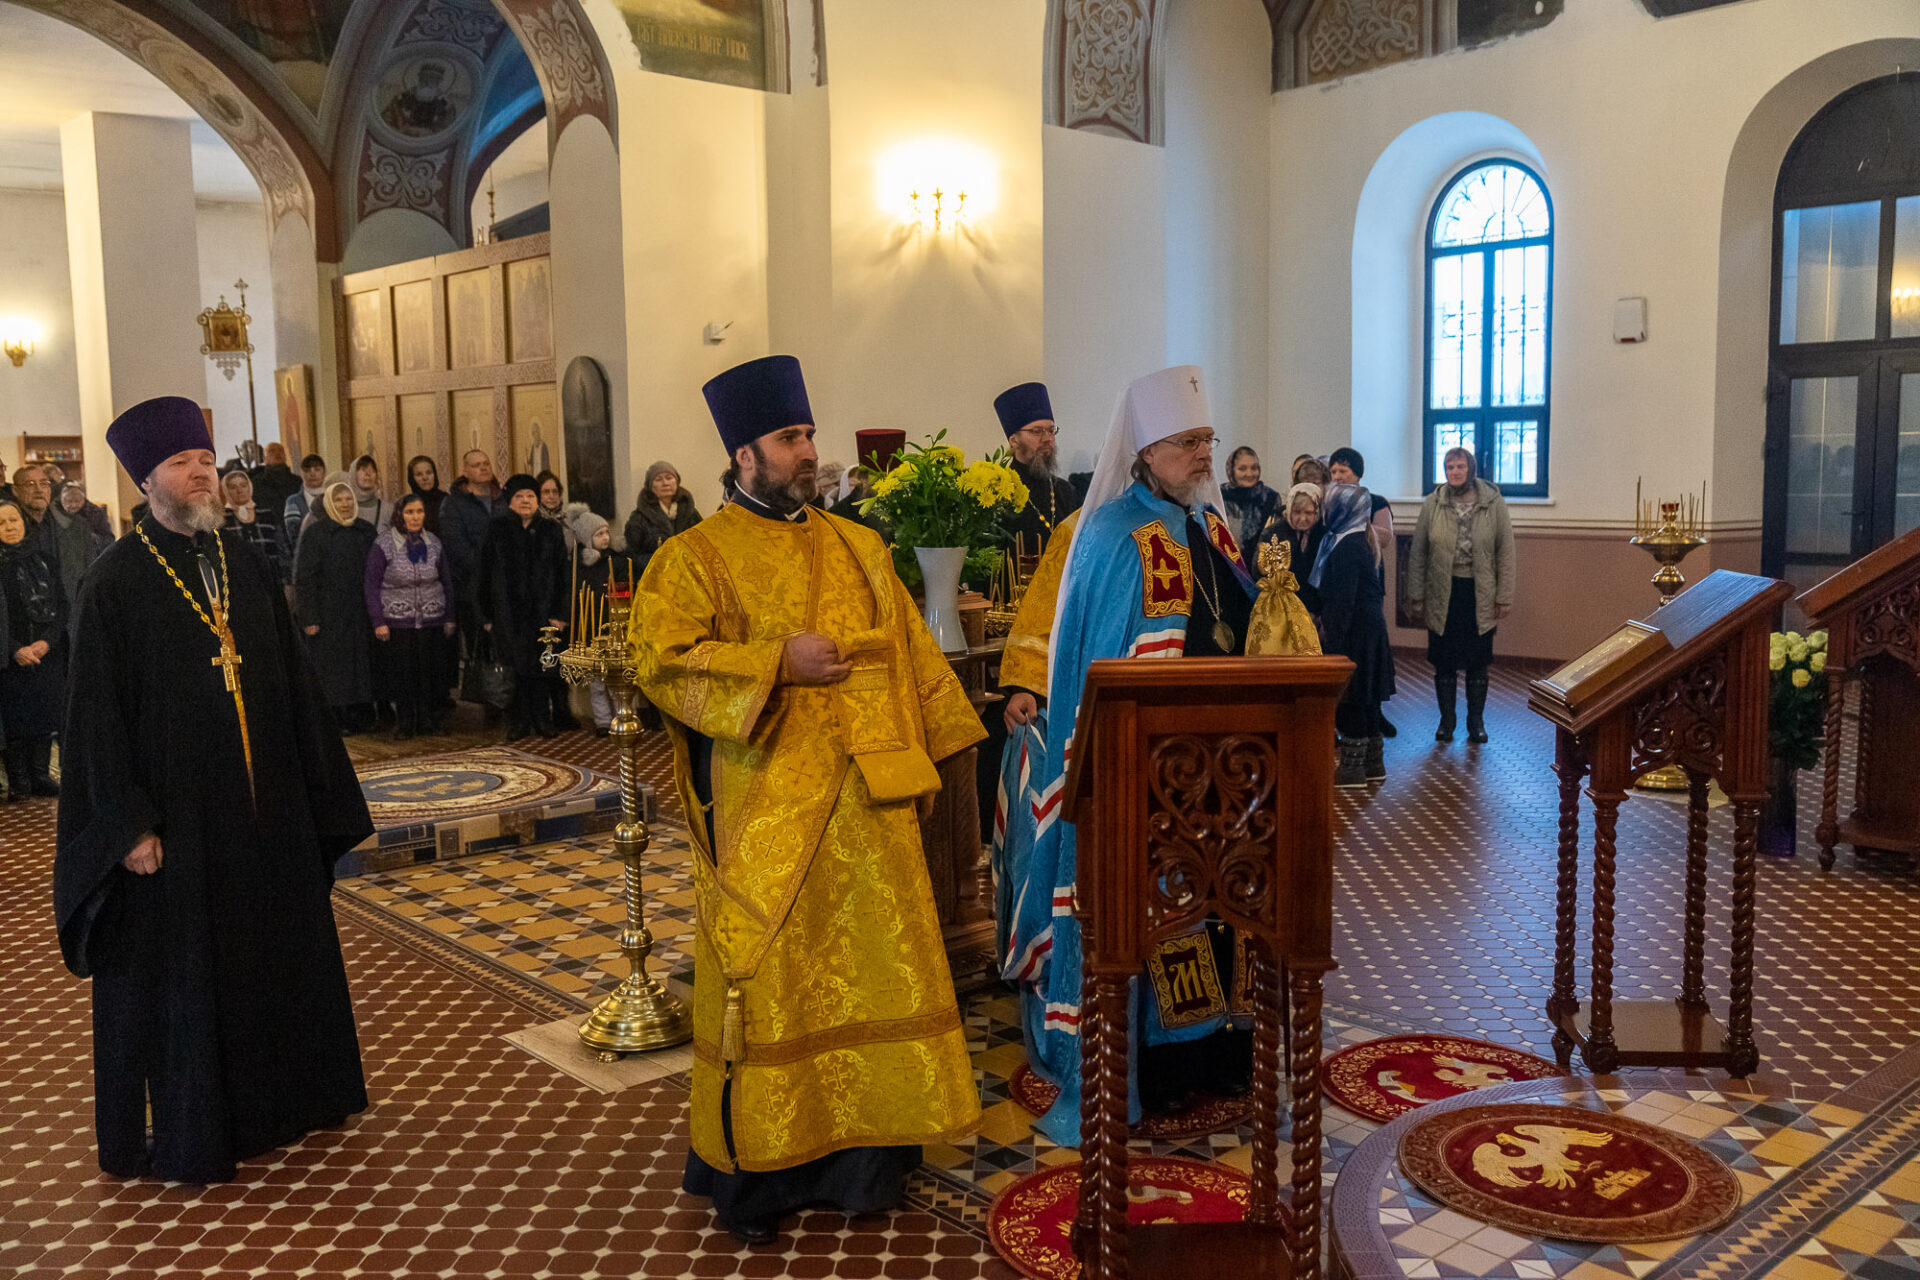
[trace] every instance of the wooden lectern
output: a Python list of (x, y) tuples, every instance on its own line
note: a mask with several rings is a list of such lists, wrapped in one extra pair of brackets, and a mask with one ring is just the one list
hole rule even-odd
[[(1768, 641), (1772, 617), (1792, 590), (1785, 582), (1722, 570), (1711, 574), (1645, 619), (1629, 622), (1594, 648), (1531, 686), (1530, 707), (1557, 726), (1555, 770), (1559, 778), (1559, 845), (1554, 986), (1546, 1007), (1557, 1058), (1564, 1069), (1577, 1043), (1587, 1068), (1603, 1075), (1623, 1066), (1719, 1067), (1738, 1077), (1749, 1074), (1759, 1063), (1752, 1032), (1755, 855), (1760, 804), (1765, 797), (1769, 696)], [(1612, 1001), (1617, 815), (1633, 781), (1644, 773), (1670, 764), (1686, 770), (1689, 786), (1682, 985), (1675, 1003)], [(1710, 1014), (1703, 984), (1708, 786), (1715, 779), (1732, 800), (1734, 824), (1730, 1002), (1725, 1029)], [(1584, 1015), (1574, 990), (1574, 949), (1579, 843), (1579, 790), (1584, 776), (1594, 807), (1593, 925), (1590, 1006)]]
[[(1218, 1274), (1316, 1279), (1320, 1274), (1320, 1059), (1322, 978), (1331, 968), (1331, 812), (1335, 705), (1353, 670), (1344, 657), (1095, 661), (1089, 666), (1065, 791), (1079, 837), (1075, 911), (1083, 930), (1083, 1172), (1076, 1246), (1087, 1279), (1191, 1274), (1208, 1261), (1231, 1264)], [(1242, 1223), (1127, 1226), (1129, 987), (1158, 942), (1193, 929), (1211, 916), (1242, 933), (1254, 965), (1254, 1125), (1251, 1198)], [(1284, 971), (1290, 979), (1292, 1195), (1284, 1206), (1279, 1196), (1280, 1085)]]
[[(1816, 831), (1823, 871), (1833, 866), (1835, 844), (1843, 840), (1859, 850), (1920, 855), (1920, 783), (1916, 782), (1915, 760), (1920, 757), (1920, 529), (1914, 529), (1870, 553), (1799, 597), (1812, 628), (1828, 631), (1828, 684), (1821, 817)], [(1854, 810), (1844, 823), (1837, 821), (1845, 691), (1848, 682), (1860, 687)]]

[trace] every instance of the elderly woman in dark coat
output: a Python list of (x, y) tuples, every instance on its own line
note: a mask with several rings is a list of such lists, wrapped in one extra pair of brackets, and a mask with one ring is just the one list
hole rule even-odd
[(295, 567), (295, 601), (297, 617), (308, 639), (308, 651), (329, 703), (346, 732), (364, 732), (372, 720), (371, 630), (363, 588), (368, 554), (377, 534), (372, 525), (360, 516), (354, 488), (344, 480), (329, 484), (319, 504), (320, 516), (300, 538)]
[(1364, 487), (1334, 483), (1326, 488), (1321, 508), (1325, 533), (1300, 597), (1320, 620), (1324, 652), (1348, 657), (1356, 666), (1335, 712), (1341, 752), (1334, 785), (1350, 789), (1385, 778), (1380, 707), (1395, 693), (1389, 632), (1384, 615), (1384, 585), (1379, 564), (1367, 534), (1371, 516), (1370, 494)]
[(538, 515), (538, 488), (532, 476), (517, 474), (504, 487), (508, 510), (494, 519), (481, 555), (478, 600), (479, 615), (498, 659), (513, 667), (516, 692), (509, 713), (508, 741), (536, 732), (545, 737), (556, 736), (556, 721), (567, 714), (565, 680), (543, 668), (541, 630), (550, 624), (564, 628), (569, 614), (569, 560), (561, 525)]
[(52, 736), (61, 729), (66, 700), (67, 600), (57, 569), (27, 541), (28, 528), (23, 510), (10, 501), (0, 501), (0, 615), (5, 627), (4, 667), (0, 667), (0, 721), (5, 731), (5, 761), (10, 801), (59, 794), (50, 771)]
[(679, 473), (670, 463), (659, 461), (649, 466), (635, 509), (625, 525), (626, 551), (633, 558), (637, 570), (644, 570), (654, 551), (669, 538), (697, 524), (702, 518), (691, 498), (681, 485)]

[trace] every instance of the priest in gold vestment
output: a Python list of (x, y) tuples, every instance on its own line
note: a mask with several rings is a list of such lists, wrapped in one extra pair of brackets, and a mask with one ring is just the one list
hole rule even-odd
[(781, 1215), (812, 1202), (863, 1213), (896, 1205), (923, 1143), (954, 1140), (974, 1130), (981, 1112), (921, 846), (918, 819), (940, 786), (934, 763), (983, 737), (978, 716), (894, 573), (887, 548), (870, 530), (811, 507), (816, 463), (812, 419), (797, 361), (779, 355), (741, 365), (706, 384), (707, 403), (741, 474), (738, 500), (661, 546), (637, 588), (631, 636), (641, 688), (665, 718), (674, 746), (676, 783), (692, 830), (697, 913), (691, 1137), (685, 1189), (712, 1197), (720, 1222), (750, 1244), (771, 1241)]

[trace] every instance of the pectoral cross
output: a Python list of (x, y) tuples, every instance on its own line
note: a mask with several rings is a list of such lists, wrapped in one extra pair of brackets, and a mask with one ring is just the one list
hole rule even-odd
[(242, 690), (236, 669), (243, 661), (237, 650), (225, 611), (216, 604), (214, 614), (215, 630), (220, 646), (220, 654), (210, 660), (210, 665), (222, 668), (226, 691), (232, 693), (241, 736), (243, 751), (249, 777), (250, 792), (253, 787), (253, 764), (251, 755), (250, 736)]

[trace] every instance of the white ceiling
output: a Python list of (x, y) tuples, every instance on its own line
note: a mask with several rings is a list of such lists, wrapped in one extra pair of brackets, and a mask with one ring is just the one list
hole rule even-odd
[(59, 20), (0, 0), (0, 188), (55, 191), (63, 188), (59, 135), (60, 124), (89, 110), (189, 120), (196, 194), (204, 200), (260, 201), (259, 187), (241, 160), (184, 101), (143, 68), (96, 38)]

